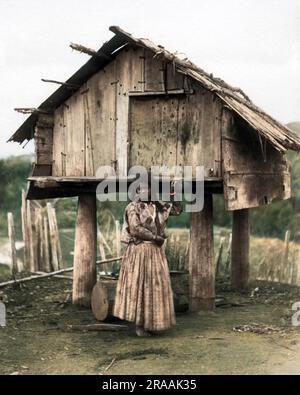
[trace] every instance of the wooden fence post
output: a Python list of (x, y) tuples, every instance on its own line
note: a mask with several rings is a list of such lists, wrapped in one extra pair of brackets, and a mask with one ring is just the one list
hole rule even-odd
[(280, 281), (284, 283), (289, 283), (289, 251), (290, 237), (291, 233), (290, 230), (287, 230), (285, 234), (284, 246), (284, 250), (283, 252), (281, 266)]
[(49, 228), (50, 241), (51, 249), (51, 257), (52, 269), (55, 271), (59, 270), (59, 260), (57, 247), (56, 232), (55, 225), (53, 217), (53, 212), (51, 203), (47, 202), (47, 209)]
[(100, 230), (99, 229), (97, 233), (98, 237), (97, 236), (98, 243), (100, 256), (102, 260), (105, 260), (106, 259), (106, 255), (103, 241), (102, 240), (102, 235)]
[(220, 274), (220, 270), (222, 265), (222, 260), (223, 248), (225, 241), (225, 237), (221, 237), (217, 260), (216, 263), (216, 277)]
[[(120, 224), (119, 220), (117, 220), (115, 221), (116, 239), (116, 256), (121, 256), (121, 235)], [(114, 273), (117, 267), (117, 263), (112, 264), (113, 271)]]
[(59, 237), (59, 233), (57, 221), (56, 210), (53, 206), (52, 208), (52, 217), (54, 229), (55, 234), (55, 238), (56, 248), (58, 259), (58, 264), (60, 270), (62, 267), (62, 253), (60, 241)]
[(43, 219), (43, 224), (44, 242), (44, 263), (43, 268), (45, 272), (49, 272), (51, 271), (50, 260), (50, 252), (49, 237), (48, 224), (48, 220), (46, 216)]
[(300, 248), (297, 253), (297, 256), (295, 260), (294, 261), (292, 277), (292, 284), (295, 285), (299, 285), (298, 280), (299, 271), (300, 259)]
[(24, 190), (22, 192), (22, 205), (21, 209), (22, 225), (22, 231), (24, 243), (24, 265), (29, 271), (34, 272), (40, 271), (49, 272), (52, 270), (58, 270), (62, 268), (62, 255), (55, 209), (49, 201), (44, 205), (36, 201), (26, 200), (26, 196)]
[(13, 277), (18, 271), (17, 256), (15, 242), (16, 241), (15, 236), (15, 229), (14, 224), (13, 215), (11, 212), (7, 213), (8, 227), (8, 233), (10, 244), (11, 262), (11, 266)]
[(29, 270), (30, 270), (30, 244), (28, 226), (27, 217), (26, 196), (25, 192), (26, 191), (22, 190), (22, 200), (21, 211), (22, 229), (22, 233), (24, 245), (24, 269)]
[[(97, 235), (97, 239), (101, 260), (106, 260), (106, 255), (104, 245), (102, 238), (102, 234), (98, 226)], [(107, 274), (107, 268), (106, 266), (102, 269), (104, 269), (105, 274)]]
[(96, 215), (96, 194), (83, 194), (78, 197), (78, 206), (76, 226), (74, 254), (73, 291), (73, 304), (90, 305), (91, 293), (96, 281), (96, 260), (97, 238)]
[(30, 272), (34, 272), (36, 271), (35, 262), (34, 240), (34, 234), (32, 226), (32, 218), (31, 201), (27, 200), (27, 207), (26, 212), (27, 212), (26, 216), (27, 220), (27, 226), (28, 238), (29, 248), (28, 246), (29, 251), (30, 263), (29, 268)]
[(226, 276), (230, 274), (230, 268), (231, 258), (232, 240), (232, 231), (229, 235), (228, 241), (228, 245), (226, 254), (225, 269), (225, 274)]
[(36, 207), (34, 211), (35, 234), (36, 242), (35, 240), (36, 262), (36, 271), (38, 271), (42, 270), (43, 260), (44, 262), (43, 255), (44, 251), (43, 250), (43, 233), (41, 232), (42, 218), (42, 208), (40, 207)]

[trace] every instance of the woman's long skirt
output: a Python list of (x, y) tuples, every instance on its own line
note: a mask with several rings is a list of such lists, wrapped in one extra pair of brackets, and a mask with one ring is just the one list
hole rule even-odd
[(176, 323), (171, 285), (167, 260), (163, 248), (151, 243), (143, 243), (137, 245), (130, 243), (127, 248), (123, 258), (117, 287), (113, 315), (121, 319), (134, 322), (138, 325), (142, 326), (147, 330), (164, 330)]

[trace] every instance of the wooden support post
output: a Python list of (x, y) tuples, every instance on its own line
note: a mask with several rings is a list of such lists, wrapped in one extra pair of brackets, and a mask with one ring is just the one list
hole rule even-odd
[(212, 194), (205, 194), (204, 207), (201, 212), (195, 212), (191, 214), (191, 233), (189, 254), (190, 298), (190, 311), (209, 310), (213, 310), (215, 306), (215, 275), (213, 243), (213, 213)]
[(240, 290), (246, 290), (248, 286), (249, 276), (249, 238), (250, 234), (249, 219), (249, 210), (247, 209), (233, 211), (232, 239), (231, 278), (231, 284), (233, 289)]
[(15, 237), (15, 229), (14, 224), (13, 215), (10, 211), (7, 215), (8, 225), (8, 233), (10, 244), (11, 262), (11, 266), (13, 277), (18, 272), (17, 257), (17, 255), (15, 243), (16, 242)]
[(96, 195), (92, 194), (83, 194), (78, 197), (78, 206), (75, 237), (74, 258), (73, 289), (73, 304), (90, 305), (91, 292), (96, 282), (96, 250), (97, 246), (96, 221)]

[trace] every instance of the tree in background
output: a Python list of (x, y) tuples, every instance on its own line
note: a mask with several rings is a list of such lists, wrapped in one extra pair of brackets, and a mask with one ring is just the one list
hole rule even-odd
[(19, 238), (21, 234), (21, 220), (20, 216), (21, 198), (21, 193), (22, 189), (26, 188), (26, 180), (31, 169), (32, 163), (32, 159), (30, 155), (23, 155), (25, 156), (8, 157), (10, 158), (0, 160), (0, 236), (7, 236), (7, 212), (9, 211), (13, 212), (14, 216), (17, 234)]

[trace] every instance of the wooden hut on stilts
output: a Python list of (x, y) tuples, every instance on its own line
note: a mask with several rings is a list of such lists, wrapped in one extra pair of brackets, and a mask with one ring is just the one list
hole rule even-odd
[(9, 140), (22, 143), (26, 140), (35, 139), (36, 159), (29, 181), (27, 199), (38, 199), (58, 197), (78, 196), (78, 208), (74, 257), (73, 303), (88, 303), (96, 278), (96, 188), (99, 181), (97, 170), (99, 166), (106, 165), (113, 166), (118, 178), (126, 178), (128, 169), (135, 164), (149, 168), (153, 165), (181, 166), (188, 165), (204, 165), (205, 195), (204, 210), (191, 214), (191, 236), (189, 262), (190, 288), (190, 310), (213, 309), (215, 298), (215, 273), (213, 247), (213, 193), (224, 193), (225, 207), (233, 213), (231, 278), (233, 288), (241, 290), (247, 288), (249, 272), (249, 209), (271, 203), (275, 199), (286, 199), (290, 197), (290, 171), (285, 156), (287, 149), (300, 151), (300, 139), (288, 129), (253, 104), (244, 92), (207, 73), (188, 60), (183, 59), (146, 39), (138, 39), (116, 26), (109, 28), (115, 35), (97, 51), (72, 44), (72, 48), (86, 53), (91, 57), (74, 75), (65, 82), (46, 80), (60, 85), (58, 89), (37, 108), (20, 110), (31, 114)]

